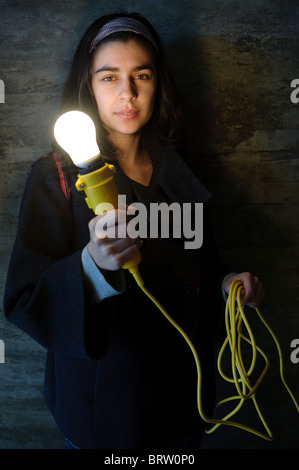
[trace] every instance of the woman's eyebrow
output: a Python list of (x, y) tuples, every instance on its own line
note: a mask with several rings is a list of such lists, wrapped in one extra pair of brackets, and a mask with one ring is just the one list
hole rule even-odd
[[(108, 65), (106, 65), (100, 68), (95, 71), (95, 74), (103, 72), (118, 72), (121, 70), (117, 67), (113, 67)], [(151, 65), (149, 64), (145, 64), (143, 65), (137, 66), (134, 68), (133, 68), (132, 72), (134, 72), (142, 70), (149, 70), (153, 71), (154, 69), (155, 68)]]
[(119, 68), (115, 67), (108, 66), (104, 66), (100, 68), (95, 71), (95, 73), (99, 73), (108, 71), (112, 72), (116, 72), (119, 71)]

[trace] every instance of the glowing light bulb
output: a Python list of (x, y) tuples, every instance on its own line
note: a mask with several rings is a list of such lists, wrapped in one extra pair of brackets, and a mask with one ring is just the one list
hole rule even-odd
[(59, 145), (68, 153), (74, 164), (78, 167), (83, 168), (88, 167), (90, 163), (98, 157), (100, 153), (96, 140), (96, 132), (94, 124), (91, 118), (86, 114), (80, 111), (69, 111), (59, 117), (54, 126), (54, 136)]

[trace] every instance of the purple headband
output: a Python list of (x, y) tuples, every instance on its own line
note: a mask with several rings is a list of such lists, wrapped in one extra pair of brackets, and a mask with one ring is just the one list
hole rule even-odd
[(146, 26), (139, 21), (135, 19), (126, 17), (121, 17), (110, 21), (104, 24), (91, 44), (90, 53), (100, 41), (110, 35), (117, 32), (129, 31), (144, 36), (155, 48), (159, 53), (157, 45), (152, 35)]

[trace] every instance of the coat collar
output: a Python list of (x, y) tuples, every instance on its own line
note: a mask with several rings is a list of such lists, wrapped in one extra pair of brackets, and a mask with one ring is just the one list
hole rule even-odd
[[(154, 184), (159, 185), (172, 201), (176, 201), (180, 203), (184, 203), (188, 202), (193, 203), (198, 202), (205, 203), (211, 198), (211, 194), (192, 171), (177, 152), (171, 150), (157, 153), (153, 161), (153, 176), (150, 184)], [(116, 168), (115, 179), (120, 194), (127, 194), (127, 204), (133, 203), (133, 195), (132, 186), (142, 191), (146, 191), (148, 187), (143, 186), (131, 180), (125, 175), (116, 161), (112, 161)]]

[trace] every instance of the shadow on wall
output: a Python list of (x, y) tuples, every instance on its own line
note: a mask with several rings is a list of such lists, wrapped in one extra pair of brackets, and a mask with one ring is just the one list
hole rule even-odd
[[(271, 245), (278, 246), (295, 244), (299, 233), (293, 206), (299, 202), (298, 185), (299, 172), (297, 154), (299, 146), (299, 135), (294, 118), (298, 113), (290, 99), (290, 83), (285, 74), (294, 53), (294, 40), (287, 38), (283, 41), (278, 38), (263, 42), (258, 37), (243, 36), (233, 39), (229, 38), (216, 39), (207, 36), (170, 45), (170, 62), (187, 111), (187, 124), (196, 157), (194, 164), (201, 177), (212, 191), (215, 210), (214, 224), (219, 234), (219, 244), (225, 246), (242, 246), (245, 250), (251, 246)], [(181, 58), (178, 64), (176, 57)]]
[[(236, 272), (248, 270), (258, 275), (264, 283), (267, 294), (261, 310), (277, 335), (282, 350), (286, 377), (299, 402), (297, 368), (290, 362), (290, 344), (298, 328), (297, 309), (299, 302), (298, 242), (299, 236), (298, 212), (299, 202), (299, 153), (298, 110), (290, 100), (291, 82), (295, 77), (298, 66), (295, 39), (291, 33), (289, 37), (271, 37), (264, 39), (248, 35), (230, 36), (218, 38), (203, 36), (172, 43), (169, 48), (171, 67), (177, 80), (187, 112), (187, 122), (196, 158), (194, 165), (201, 178), (212, 192), (211, 219), (224, 262), (233, 267)], [(261, 392), (263, 409), (273, 425), (274, 434), (279, 438), (272, 443), (249, 437), (237, 431), (225, 429), (211, 439), (207, 438), (204, 445), (208, 448), (297, 448), (298, 415), (291, 400), (280, 387), (279, 368), (276, 349), (271, 336), (258, 324), (254, 333), (269, 356), (272, 367), (265, 379), (265, 385)], [(243, 421), (250, 423), (251, 406), (243, 415)]]

